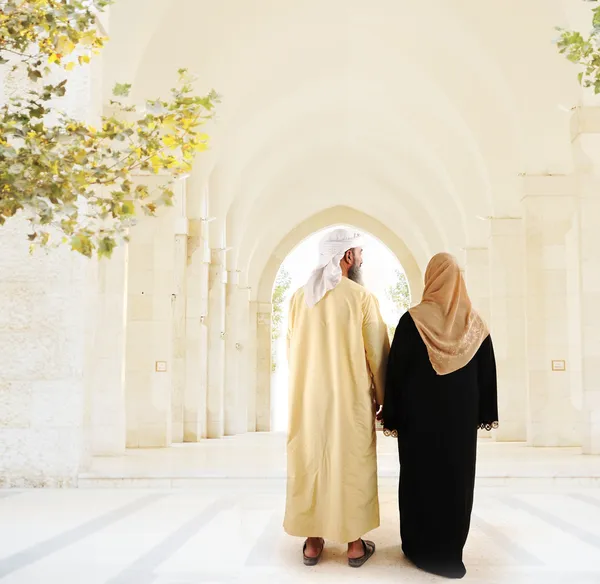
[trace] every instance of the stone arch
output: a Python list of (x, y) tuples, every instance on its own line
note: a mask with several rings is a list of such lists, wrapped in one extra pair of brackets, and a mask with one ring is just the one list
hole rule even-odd
[(390, 249), (404, 268), (409, 282), (413, 302), (418, 301), (422, 295), (423, 283), (421, 270), (411, 251), (400, 237), (376, 219), (358, 210), (341, 206), (326, 209), (310, 217), (290, 231), (287, 235), (273, 250), (261, 274), (255, 303), (256, 311), (256, 353), (249, 358), (255, 359), (256, 385), (251, 385), (249, 390), (254, 392), (254, 399), (249, 400), (256, 406), (257, 431), (270, 431), (271, 403), (271, 321), (270, 316), (272, 291), (277, 273), (283, 261), (294, 248), (312, 234), (335, 224), (349, 224), (374, 236)]
[(257, 301), (263, 303), (270, 303), (272, 291), (277, 273), (282, 263), (289, 254), (308, 237), (314, 233), (336, 224), (349, 224), (374, 236), (390, 249), (404, 268), (414, 298), (420, 298), (423, 288), (422, 272), (410, 250), (401, 238), (391, 230), (376, 219), (362, 212), (349, 207), (337, 206), (323, 211), (311, 217), (290, 231), (286, 237), (277, 245), (270, 257), (261, 275), (257, 295)]

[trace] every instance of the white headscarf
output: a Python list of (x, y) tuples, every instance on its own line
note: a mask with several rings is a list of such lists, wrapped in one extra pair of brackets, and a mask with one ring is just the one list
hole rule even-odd
[(327, 233), (319, 244), (319, 265), (312, 273), (304, 288), (306, 304), (312, 308), (324, 297), (327, 292), (335, 288), (340, 282), (342, 278), (342, 273), (340, 262), (347, 251), (361, 246), (363, 242), (362, 234), (343, 228), (339, 228)]

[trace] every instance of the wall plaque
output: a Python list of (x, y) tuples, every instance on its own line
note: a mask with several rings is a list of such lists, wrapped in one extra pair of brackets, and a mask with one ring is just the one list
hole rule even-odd
[(566, 371), (566, 364), (565, 360), (552, 360), (552, 371), (557, 372), (562, 372)]

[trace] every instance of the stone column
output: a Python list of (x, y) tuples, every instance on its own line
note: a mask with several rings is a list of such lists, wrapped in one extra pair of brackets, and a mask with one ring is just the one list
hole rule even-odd
[(491, 312), (490, 287), (490, 270), (489, 249), (485, 247), (478, 248), (474, 247), (465, 249), (466, 263), (465, 277), (468, 289), (469, 295), (474, 306), (487, 323), (490, 323)]
[(587, 107), (578, 109), (573, 119), (572, 129), (575, 159), (579, 175), (579, 225), (580, 261), (582, 344), (583, 420), (583, 451), (589, 454), (600, 454), (600, 230), (598, 224), (600, 213), (600, 107)]
[(252, 300), (249, 304), (249, 319), (247, 357), (246, 361), (248, 374), (247, 401), (247, 432), (257, 432), (257, 390), (258, 368), (258, 344), (257, 340), (258, 328), (258, 307), (259, 303)]
[(172, 379), (172, 443), (182, 443), (184, 438), (185, 397), (186, 385), (186, 353), (187, 349), (186, 320), (186, 296), (187, 288), (186, 284), (188, 229), (188, 221), (186, 216), (185, 195), (185, 188), (180, 191), (181, 198), (175, 202), (179, 212), (179, 216), (175, 221), (174, 262), (174, 275), (172, 305), (173, 366)]
[[(528, 443), (534, 446), (580, 446), (580, 412), (574, 406), (572, 398), (572, 379), (568, 372), (571, 367), (578, 367), (577, 359), (569, 360), (570, 344), (567, 249), (567, 236), (572, 227), (573, 218), (576, 212), (575, 184), (572, 177), (531, 176), (524, 179), (524, 202), (526, 232), (528, 396)], [(561, 371), (561, 362), (566, 365)]]
[(496, 434), (497, 441), (525, 441), (527, 437), (527, 359), (525, 297), (525, 252), (523, 228), (523, 221), (519, 218), (493, 218), (491, 222), (490, 237), (490, 256), (491, 324), (498, 368), (500, 426)]
[[(466, 267), (464, 275), (470, 297), (474, 307), (479, 313), (488, 325), (491, 326), (490, 275), (489, 249), (486, 247), (473, 247), (465, 249), (465, 261)], [(494, 439), (496, 435), (496, 430), (489, 431), (481, 430), (477, 433), (480, 439)]]
[(260, 432), (266, 432), (270, 431), (271, 425), (271, 378), (272, 372), (271, 333), (272, 303), (259, 303), (257, 306), (257, 329), (256, 333), (257, 353), (256, 409), (256, 430)]
[[(0, 486), (40, 487), (45, 486), (76, 486), (78, 475), (89, 454), (89, 433), (85, 426), (89, 419), (89, 389), (83, 374), (91, 369), (95, 315), (97, 297), (97, 264), (64, 247), (47, 253), (39, 250), (31, 257), (27, 235), (30, 231), (28, 222), (18, 217), (10, 218), (0, 229), (0, 342), (2, 348), (3, 366), (0, 372)], [(76, 118), (93, 123), (100, 110), (95, 97), (103, 93), (98, 79), (102, 68), (101, 60), (95, 59), (91, 66), (78, 68), (70, 74), (67, 96), (56, 105)], [(4, 95), (18, 95), (28, 90), (27, 73), (3, 79), (3, 72), (9, 67), (0, 67), (0, 104), (4, 103)]]
[(190, 222), (190, 235), (188, 241), (188, 267), (186, 277), (186, 378), (184, 408), (184, 442), (196, 442), (207, 437), (207, 399), (208, 377), (208, 287), (210, 256), (206, 219), (197, 219)]
[[(129, 246), (129, 271), (126, 364), (127, 429), (127, 443), (129, 447), (166, 447), (172, 443), (173, 355), (173, 305), (176, 297), (175, 286), (175, 227), (177, 223), (178, 213), (176, 207), (160, 208), (159, 217), (143, 217), (132, 230)], [(159, 184), (160, 177), (145, 177), (144, 182)], [(183, 183), (178, 183), (177, 187), (183, 190)]]
[(111, 260), (103, 259), (98, 262), (98, 300), (96, 308), (97, 322), (96, 332), (93, 343), (93, 357), (87, 378), (90, 395), (91, 451), (92, 455), (116, 455), (124, 453), (126, 442), (125, 411), (125, 340), (126, 330), (128, 254), (127, 245), (114, 250)]
[(228, 273), (226, 308), (226, 321), (225, 360), (226, 364), (225, 379), (225, 435), (234, 435), (246, 432), (247, 420), (247, 381), (244, 374), (243, 362), (247, 354), (248, 312), (248, 291), (240, 288), (239, 273), (235, 270)]
[(254, 386), (252, 382), (252, 372), (255, 366), (255, 353), (253, 353), (251, 340), (251, 318), (250, 289), (242, 284), (238, 289), (237, 300), (236, 305), (238, 309), (238, 321), (240, 324), (236, 346), (238, 353), (238, 401), (240, 413), (237, 424), (238, 433), (245, 433), (249, 431), (248, 422), (251, 411), (251, 390)]
[(208, 342), (208, 388), (207, 411), (207, 438), (220, 438), (224, 436), (225, 428), (224, 406), (225, 358), (225, 310), (227, 273), (225, 263), (225, 248), (212, 248), (211, 253), (211, 262), (209, 270)]

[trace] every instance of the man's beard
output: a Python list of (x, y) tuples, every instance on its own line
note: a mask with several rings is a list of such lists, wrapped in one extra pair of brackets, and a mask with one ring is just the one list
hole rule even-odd
[(348, 278), (359, 285), (364, 286), (363, 280), (362, 267), (355, 264), (349, 268), (348, 273)]

